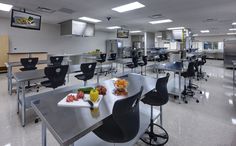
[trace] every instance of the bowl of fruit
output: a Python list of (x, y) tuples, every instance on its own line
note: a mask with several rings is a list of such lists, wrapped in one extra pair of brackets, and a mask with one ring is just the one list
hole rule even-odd
[(128, 86), (128, 81), (124, 79), (119, 79), (114, 82), (114, 87), (115, 85), (116, 90), (126, 90), (126, 89)]

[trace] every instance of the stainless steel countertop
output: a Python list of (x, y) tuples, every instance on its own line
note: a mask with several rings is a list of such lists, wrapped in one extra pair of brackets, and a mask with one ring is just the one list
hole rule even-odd
[[(113, 83), (116, 78), (115, 78), (104, 81), (100, 84), (104, 85), (107, 89), (107, 93), (101, 102), (99, 108), (97, 112), (93, 112), (88, 108), (78, 108), (58, 107), (56, 104), (68, 94), (72, 92), (76, 92), (79, 86), (67, 87), (52, 91), (36, 95), (34, 95), (41, 99), (33, 102), (32, 101), (32, 106), (38, 115), (46, 125), (47, 127), (57, 140), (59, 144), (65, 146), (71, 144), (91, 131), (102, 125), (102, 121), (107, 117), (111, 115), (112, 113), (113, 106), (116, 101), (126, 97), (116, 96), (113, 93), (114, 87)], [(137, 93), (140, 89), (142, 85), (144, 88), (142, 95), (144, 95), (148, 92), (155, 88), (156, 79), (149, 77), (143, 76), (136, 74), (129, 74), (128, 76), (122, 77), (128, 80), (129, 84), (127, 89), (128, 91), (128, 96), (135, 95), (133, 94)]]
[(18, 72), (13, 73), (13, 76), (17, 82), (21, 82), (33, 80), (40, 79), (45, 77), (44, 70), (45, 69), (38, 69), (36, 70), (32, 70), (28, 71)]

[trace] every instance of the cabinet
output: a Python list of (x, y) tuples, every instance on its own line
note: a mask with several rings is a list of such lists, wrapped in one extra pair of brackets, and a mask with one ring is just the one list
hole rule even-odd
[(8, 35), (1, 35), (0, 38), (0, 72), (3, 72), (7, 70), (5, 64), (8, 60), (9, 43), (9, 39)]

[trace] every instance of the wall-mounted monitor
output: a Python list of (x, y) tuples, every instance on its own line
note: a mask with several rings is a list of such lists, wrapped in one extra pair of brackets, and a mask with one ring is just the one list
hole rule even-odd
[(121, 29), (117, 29), (117, 38), (128, 38), (129, 36), (129, 30)]
[(12, 11), (11, 20), (11, 27), (15, 27), (27, 29), (40, 30), (41, 26), (41, 16), (39, 15), (34, 14), (13, 9)]

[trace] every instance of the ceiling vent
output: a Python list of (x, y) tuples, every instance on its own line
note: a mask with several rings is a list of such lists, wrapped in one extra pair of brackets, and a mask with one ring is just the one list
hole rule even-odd
[(161, 14), (156, 14), (149, 16), (149, 18), (154, 19), (158, 19), (163, 18), (163, 15)]
[(65, 13), (67, 14), (71, 14), (75, 13), (75, 11), (71, 9), (66, 8), (62, 8), (57, 11)]
[(57, 10), (53, 10), (49, 8), (43, 7), (37, 7), (37, 11), (45, 13), (49, 13), (50, 14), (55, 12)]

